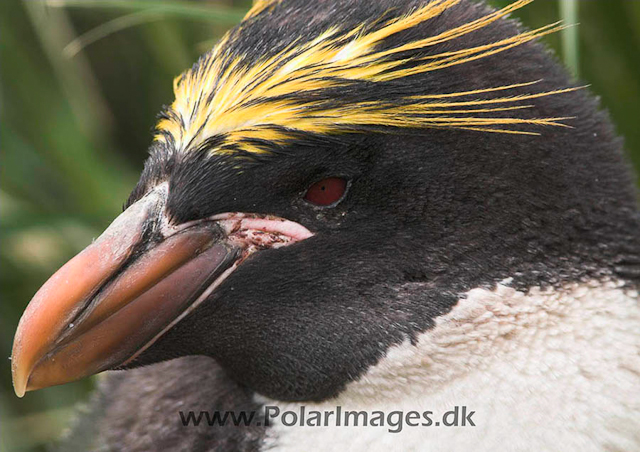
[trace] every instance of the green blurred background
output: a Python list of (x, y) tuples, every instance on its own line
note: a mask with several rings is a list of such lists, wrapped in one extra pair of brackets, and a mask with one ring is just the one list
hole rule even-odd
[[(215, 42), (222, 33), (244, 15), (252, 0), (182, 1), (130, 0), (0, 0), (0, 32), (1, 128), (0, 229), (2, 244), (0, 251), (0, 358), (5, 363), (0, 366), (0, 451), (46, 450), (45, 444), (58, 438), (77, 402), (85, 399), (93, 384), (93, 379), (30, 393), (20, 400), (12, 392), (9, 359), (13, 335), (21, 313), (36, 290), (64, 262), (92, 241), (119, 212), (142, 167), (155, 117), (161, 106), (172, 101), (172, 80)], [(640, 169), (640, 0), (538, 0), (515, 14), (529, 27), (538, 27), (561, 19), (581, 25), (546, 39), (564, 63), (599, 95), (626, 140), (630, 159)], [(495, 0), (495, 6), (505, 6), (510, 0)]]

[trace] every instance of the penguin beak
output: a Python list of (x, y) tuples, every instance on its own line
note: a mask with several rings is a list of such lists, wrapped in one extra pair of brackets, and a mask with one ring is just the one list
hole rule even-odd
[[(26, 391), (62, 384), (128, 363), (194, 308), (242, 261), (257, 247), (245, 239), (249, 234), (246, 217), (238, 214), (229, 214), (171, 227), (164, 213), (168, 189), (164, 183), (132, 205), (119, 216), (100, 237), (56, 272), (33, 297), (19, 323), (14, 340), (12, 356), (12, 374), (15, 393), (21, 398)], [(261, 239), (271, 236), (274, 242), (287, 243), (297, 241), (283, 233), (282, 226), (288, 220), (278, 219), (280, 232), (268, 231), (273, 219), (262, 219)], [(309, 237), (311, 233), (296, 223), (292, 223), (298, 239)]]

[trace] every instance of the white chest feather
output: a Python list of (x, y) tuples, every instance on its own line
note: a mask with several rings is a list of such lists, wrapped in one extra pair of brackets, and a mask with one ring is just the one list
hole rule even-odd
[[(364, 410), (372, 417), (374, 411), (388, 413), (402, 411), (403, 415), (392, 415), (393, 421), (411, 411), (432, 411), (434, 424), (411, 426), (404, 423), (400, 432), (396, 426), (315, 426), (286, 426), (276, 417), (263, 449), (278, 451), (322, 450), (361, 451), (558, 451), (640, 451), (640, 310), (637, 292), (623, 289), (616, 283), (575, 284), (558, 291), (534, 289), (525, 294), (509, 287), (507, 281), (494, 290), (474, 289), (466, 294), (449, 314), (438, 319), (434, 328), (421, 336), (416, 346), (407, 342), (389, 350), (386, 357), (357, 381), (350, 384), (338, 398), (319, 404), (284, 403), (260, 399), (265, 403), (298, 413), (303, 404), (307, 411)], [(456, 406), (475, 412), (472, 417), (475, 426), (435, 426), (435, 422)], [(426, 423), (423, 418), (411, 423)]]

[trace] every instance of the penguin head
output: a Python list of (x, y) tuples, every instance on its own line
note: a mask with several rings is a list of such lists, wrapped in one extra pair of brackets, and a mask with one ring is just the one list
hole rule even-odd
[(16, 393), (62, 383), (107, 369), (135, 367), (187, 355), (206, 355), (218, 361), (235, 380), (264, 395), (281, 400), (323, 400), (334, 396), (376, 364), (393, 346), (433, 328), (438, 317), (449, 312), (469, 288), (493, 286), (507, 277), (518, 287), (549, 286), (596, 277), (625, 276), (624, 256), (638, 251), (636, 203), (632, 180), (624, 163), (620, 141), (594, 99), (572, 81), (536, 39), (559, 28), (555, 25), (528, 32), (504, 16), (530, 2), (523, 0), (497, 11), (462, 0), (407, 1), (391, 8), (386, 1), (321, 2), (258, 1), (245, 19), (175, 82), (176, 101), (162, 112), (142, 176), (122, 213), (103, 236), (53, 276), (34, 297), (16, 333), (13, 364)]

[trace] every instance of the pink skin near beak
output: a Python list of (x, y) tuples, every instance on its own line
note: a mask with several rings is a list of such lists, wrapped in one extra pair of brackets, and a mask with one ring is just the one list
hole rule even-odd
[(176, 227), (168, 225), (162, 213), (167, 198), (167, 184), (162, 184), (132, 205), (116, 219), (100, 237), (56, 272), (35, 295), (22, 316), (15, 335), (12, 356), (12, 373), (15, 392), (20, 398), (27, 391), (70, 382), (123, 364), (136, 356), (191, 310), (214, 288), (245, 258), (258, 249), (288, 245), (313, 235), (301, 225), (284, 219), (242, 214), (222, 214), (205, 220), (187, 223)]

